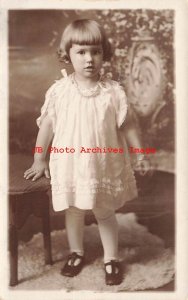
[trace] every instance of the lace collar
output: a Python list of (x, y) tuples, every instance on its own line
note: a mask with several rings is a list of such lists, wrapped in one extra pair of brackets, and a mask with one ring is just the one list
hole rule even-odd
[(80, 87), (75, 79), (75, 73), (73, 73), (68, 76), (66, 71), (64, 68), (61, 72), (64, 78), (65, 77), (70, 78), (70, 79), (72, 83), (75, 87), (80, 95), (84, 97), (86, 97), (97, 96), (100, 92), (101, 89), (106, 90), (108, 89), (106, 79), (108, 79), (104, 76), (100, 76), (99, 80), (97, 81), (95, 86), (91, 88), (88, 88), (84, 89)]

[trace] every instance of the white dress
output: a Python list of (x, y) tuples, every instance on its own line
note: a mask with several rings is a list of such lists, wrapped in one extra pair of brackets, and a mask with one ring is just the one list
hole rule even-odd
[[(123, 133), (119, 128), (126, 119), (127, 109), (127, 102), (125, 93), (121, 86), (115, 81), (105, 78), (101, 79), (94, 89), (81, 91), (76, 83), (74, 79), (74, 73), (57, 81), (49, 88), (46, 94), (46, 98), (43, 106), (41, 110), (41, 116), (36, 120), (39, 127), (44, 117), (48, 114), (51, 119), (53, 124), (54, 136), (52, 147), (59, 149), (72, 148), (76, 151), (72, 153), (61, 152), (57, 153), (54, 150), (50, 155), (50, 167), (52, 194), (53, 210), (58, 211), (66, 209), (70, 206), (74, 206), (83, 209), (91, 209), (94, 207), (107, 207), (115, 210), (121, 207), (127, 201), (132, 199), (137, 196), (137, 190), (134, 175), (131, 166), (127, 147)], [(98, 150), (105, 151), (109, 148), (114, 149), (123, 149), (123, 153), (114, 153), (112, 152), (102, 153)], [(96, 149), (89, 153), (81, 152), (82, 146), (86, 151), (87, 148)]]

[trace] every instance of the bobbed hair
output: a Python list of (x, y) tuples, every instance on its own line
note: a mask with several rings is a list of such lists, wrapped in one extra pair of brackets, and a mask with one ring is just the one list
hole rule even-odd
[(103, 51), (103, 60), (105, 61), (109, 61), (112, 55), (111, 45), (107, 38), (105, 33), (103, 29), (100, 24), (93, 20), (87, 19), (78, 19), (69, 24), (65, 29), (62, 35), (62, 36), (58, 53), (60, 61), (67, 63), (70, 63), (70, 59), (69, 52), (73, 44), (84, 45), (102, 45)]

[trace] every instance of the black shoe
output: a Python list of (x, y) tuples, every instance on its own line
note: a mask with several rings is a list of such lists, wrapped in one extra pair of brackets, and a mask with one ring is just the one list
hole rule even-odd
[[(123, 279), (121, 267), (119, 262), (114, 260), (109, 261), (111, 262), (105, 263), (105, 277), (106, 285), (119, 285), (122, 281)], [(111, 273), (108, 273), (106, 269), (107, 266), (111, 266)]]
[[(62, 269), (61, 271), (61, 275), (71, 277), (73, 277), (79, 274), (81, 271), (84, 265), (84, 257), (79, 255), (75, 252), (73, 252), (73, 253), (69, 255), (66, 263)], [(80, 261), (78, 265), (74, 265), (74, 264), (76, 260), (77, 259), (81, 260)]]

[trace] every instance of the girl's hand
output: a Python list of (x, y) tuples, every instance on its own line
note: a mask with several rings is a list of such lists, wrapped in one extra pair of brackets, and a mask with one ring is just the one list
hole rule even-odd
[(143, 159), (141, 160), (137, 160), (136, 164), (134, 166), (134, 170), (138, 172), (139, 174), (139, 175), (143, 176), (147, 174), (148, 175), (152, 175), (153, 171), (151, 167), (151, 163), (150, 163), (149, 159)]
[(50, 175), (48, 163), (44, 160), (36, 160), (38, 161), (34, 161), (33, 165), (29, 169), (24, 172), (24, 178), (27, 179), (31, 179), (32, 177), (32, 181), (34, 181), (38, 179), (44, 175), (45, 175), (46, 178), (50, 178)]

